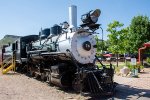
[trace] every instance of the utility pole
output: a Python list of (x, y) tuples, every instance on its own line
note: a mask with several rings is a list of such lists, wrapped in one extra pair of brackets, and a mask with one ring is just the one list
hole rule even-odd
[(103, 28), (101, 26), (100, 28), (102, 32), (102, 45), (103, 43), (102, 48), (102, 54), (103, 52), (103, 44), (104, 46), (103, 37)]

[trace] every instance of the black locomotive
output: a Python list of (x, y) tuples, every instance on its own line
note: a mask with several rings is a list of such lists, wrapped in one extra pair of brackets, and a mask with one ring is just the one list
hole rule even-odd
[[(32, 35), (21, 37), (9, 46), (4, 46), (3, 51), (3, 60), (7, 59), (8, 56), (12, 56), (14, 53), (15, 57), (16, 65), (16, 70), (18, 71), (27, 73), (33, 76), (41, 78), (43, 81), (47, 81), (51, 84), (57, 85), (57, 86), (65, 88), (67, 87), (71, 87), (77, 91), (83, 92), (96, 93), (113, 93), (114, 89), (114, 83), (113, 78), (114, 74), (114, 70), (111, 65), (111, 63), (109, 68), (106, 68), (98, 59), (95, 55), (96, 53), (96, 42), (94, 36), (95, 30), (99, 29), (99, 24), (96, 24), (97, 21), (100, 14), (100, 10), (96, 9), (98, 10), (92, 11), (88, 13), (83, 15), (82, 18), (83, 23), (80, 27), (76, 28), (69, 28), (69, 24), (66, 22), (60, 25), (54, 25), (53, 27), (45, 29), (40, 31), (39, 35)], [(97, 67), (94, 62), (96, 58), (102, 65), (102, 69)]]

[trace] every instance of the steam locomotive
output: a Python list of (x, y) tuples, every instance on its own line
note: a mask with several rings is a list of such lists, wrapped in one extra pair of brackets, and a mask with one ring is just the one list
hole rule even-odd
[[(30, 35), (21, 37), (9, 46), (3, 48), (3, 60), (7, 59), (9, 55), (10, 56), (15, 55), (16, 66), (16, 70), (25, 72), (32, 76), (41, 78), (44, 82), (45, 81), (49, 82), (49, 84), (53, 84), (63, 88), (67, 88), (70, 87), (79, 92), (98, 93), (113, 93), (114, 89), (114, 83), (113, 78), (114, 74), (114, 70), (110, 64), (110, 68), (106, 68), (96, 56), (96, 42), (94, 36), (95, 32), (99, 27), (100, 25), (96, 23), (101, 12), (98, 8), (94, 11), (91, 11), (81, 16), (82, 23), (79, 27), (75, 27), (74, 20), (75, 15), (71, 15), (72, 17), (72, 24), (69, 25), (67, 22), (64, 22), (60, 25), (54, 25), (53, 27), (44, 29), (39, 32), (39, 35)], [(103, 68), (98, 68), (94, 62), (96, 58), (101, 64)], [(71, 6), (70, 11), (75, 11), (76, 6)]]

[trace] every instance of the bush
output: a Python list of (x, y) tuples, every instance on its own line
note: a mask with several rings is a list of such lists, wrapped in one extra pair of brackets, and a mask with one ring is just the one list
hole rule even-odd
[(132, 70), (136, 67), (135, 66), (130, 64), (130, 62), (127, 62), (127, 67), (131, 70)]
[(136, 67), (136, 69), (143, 69), (145, 67), (143, 65), (139, 64), (137, 64)]
[(150, 64), (150, 58), (148, 57), (147, 56), (146, 62)]
[(127, 66), (130, 70), (137, 69), (143, 69), (145, 67), (143, 65), (139, 64), (135, 65), (131, 65), (130, 62), (127, 62)]

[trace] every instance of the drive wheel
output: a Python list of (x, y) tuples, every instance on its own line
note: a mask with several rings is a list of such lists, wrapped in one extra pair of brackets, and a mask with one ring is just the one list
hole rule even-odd
[(81, 85), (79, 80), (75, 79), (74, 79), (72, 83), (72, 85), (73, 89), (77, 92), (81, 92)]
[(48, 72), (47, 79), (48, 84), (49, 82), (49, 85), (52, 85), (51, 80), (51, 72), (52, 71)]
[(35, 76), (35, 74), (33, 70), (32, 69), (31, 67), (30, 69), (30, 76), (33, 77)]
[(45, 73), (41, 73), (41, 79), (42, 81), (46, 81), (47, 80), (46, 75)]

